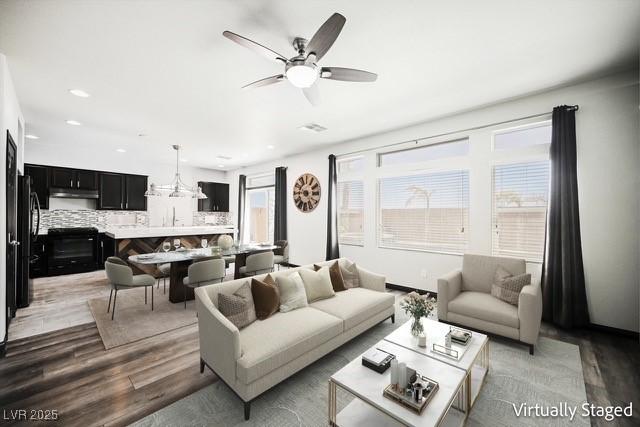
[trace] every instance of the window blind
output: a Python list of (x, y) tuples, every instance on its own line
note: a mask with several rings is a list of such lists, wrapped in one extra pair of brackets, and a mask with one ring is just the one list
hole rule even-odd
[(351, 180), (349, 181), (339, 181), (337, 185), (338, 225), (338, 240), (340, 244), (346, 244), (363, 245), (364, 241), (363, 234), (364, 212), (364, 185), (362, 180)]
[(549, 160), (505, 165), (495, 165), (493, 171), (493, 212), (492, 217), (493, 227), (492, 250), (494, 255), (516, 257), (539, 263), (543, 260), (550, 173)]
[(384, 177), (379, 180), (378, 202), (379, 210), (378, 220), (379, 224), (378, 242), (381, 247), (424, 250), (442, 252), (463, 253), (467, 247), (468, 241), (469, 173), (465, 171), (451, 171), (405, 176)]

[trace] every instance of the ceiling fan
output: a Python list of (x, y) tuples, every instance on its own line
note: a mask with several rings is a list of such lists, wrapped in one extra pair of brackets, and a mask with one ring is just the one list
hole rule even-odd
[(320, 102), (316, 83), (319, 78), (355, 82), (374, 82), (377, 78), (377, 74), (357, 69), (338, 67), (320, 67), (317, 63), (327, 52), (336, 40), (347, 19), (339, 13), (334, 13), (318, 30), (309, 41), (297, 36), (293, 41), (293, 47), (297, 51), (297, 55), (289, 59), (282, 55), (258, 43), (230, 31), (224, 31), (223, 35), (233, 41), (270, 59), (280, 62), (284, 65), (284, 73), (264, 78), (244, 86), (243, 89), (262, 87), (287, 80), (294, 86), (302, 89), (305, 96), (312, 105), (316, 105)]

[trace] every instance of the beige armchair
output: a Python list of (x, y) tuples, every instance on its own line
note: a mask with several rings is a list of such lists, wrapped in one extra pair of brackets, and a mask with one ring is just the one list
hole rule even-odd
[(521, 341), (529, 346), (530, 354), (534, 354), (534, 347), (537, 341), (541, 322), (542, 310), (542, 298), (539, 280), (533, 278), (531, 284), (523, 288), (519, 296), (518, 307), (491, 296), (491, 288), (496, 270), (500, 265), (515, 276), (526, 272), (526, 261), (521, 259), (464, 254), (462, 270), (454, 271), (438, 279), (438, 301), (437, 308), (439, 320), (464, 326)]

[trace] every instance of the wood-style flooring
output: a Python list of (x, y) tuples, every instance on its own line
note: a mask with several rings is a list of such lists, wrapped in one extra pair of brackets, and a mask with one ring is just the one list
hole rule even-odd
[[(34, 286), (34, 302), (12, 327), (6, 358), (0, 360), (0, 407), (5, 418), (10, 417), (10, 409), (27, 409), (58, 410), (58, 420), (44, 425), (85, 426), (124, 426), (214, 382), (217, 378), (208, 371), (203, 376), (199, 371), (199, 350), (197, 325), (191, 325), (106, 351), (86, 303), (88, 299), (108, 293), (103, 272), (35, 280)], [(638, 426), (640, 422), (640, 345), (635, 339), (593, 331), (565, 332), (544, 324), (541, 335), (579, 345), (588, 401), (601, 406), (634, 404), (634, 419), (617, 419), (610, 423), (595, 418), (590, 422), (594, 426)], [(2, 419), (2, 423), (34, 425), (30, 422)], [(12, 331), (20, 333), (23, 338), (13, 339)], [(83, 310), (87, 310), (90, 319), (84, 318)]]

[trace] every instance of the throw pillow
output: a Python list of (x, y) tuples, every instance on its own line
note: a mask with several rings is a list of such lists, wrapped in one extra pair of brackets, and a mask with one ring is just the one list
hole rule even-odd
[(311, 270), (303, 269), (299, 270), (299, 273), (303, 280), (308, 302), (310, 303), (317, 300), (329, 298), (335, 295), (333, 288), (329, 271), (329, 267), (323, 267), (316, 272)]
[(346, 289), (360, 287), (360, 280), (358, 270), (356, 264), (351, 262), (345, 259), (344, 262), (340, 264), (341, 273), (342, 275), (344, 284)]
[(526, 273), (516, 276), (511, 276), (506, 278), (499, 282), (492, 284), (491, 291), (491, 295), (501, 300), (513, 305), (518, 305), (519, 295), (523, 287), (529, 285), (531, 282), (531, 274)]
[(240, 288), (230, 295), (222, 293), (218, 294), (218, 305), (219, 311), (239, 329), (243, 328), (256, 321), (256, 313), (250, 285), (246, 281)]
[(307, 306), (307, 298), (303, 281), (299, 273), (296, 272), (288, 276), (277, 276), (276, 281), (280, 295), (280, 312), (286, 312)]
[(256, 315), (259, 320), (263, 320), (269, 317), (279, 310), (280, 298), (278, 287), (269, 273), (262, 281), (253, 278), (251, 282), (251, 291), (255, 307)]
[(495, 273), (494, 278), (494, 283), (497, 283), (502, 281), (509, 277), (513, 276), (514, 275), (501, 266), (498, 266)]
[[(335, 292), (345, 291), (346, 289), (338, 261), (336, 261), (329, 266), (329, 270), (332, 287)], [(319, 271), (322, 267), (318, 265), (314, 264), (314, 270)]]

